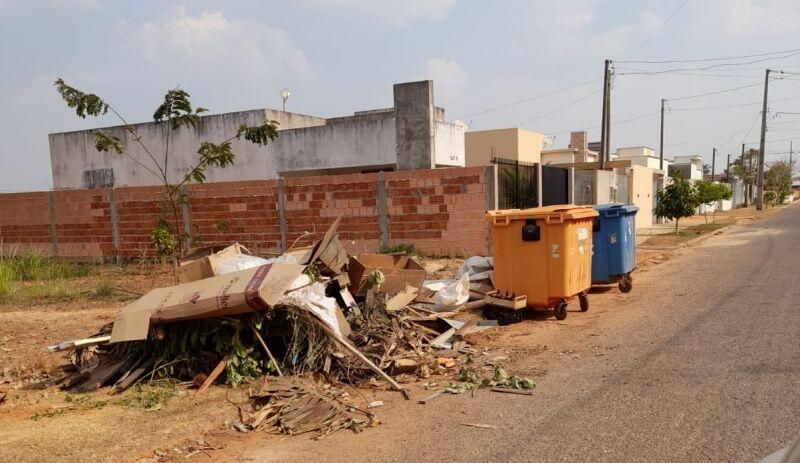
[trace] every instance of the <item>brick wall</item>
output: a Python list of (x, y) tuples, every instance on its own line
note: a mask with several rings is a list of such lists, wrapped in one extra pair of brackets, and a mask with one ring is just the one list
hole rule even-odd
[[(176, 228), (182, 231), (188, 222), (192, 234), (209, 243), (238, 241), (257, 254), (276, 254), (287, 246), (308, 244), (318, 239), (338, 215), (343, 218), (339, 228), (340, 238), (350, 252), (374, 252), (383, 244), (410, 243), (426, 254), (460, 256), (487, 254), (488, 227), (484, 219), (488, 191), (485, 167), (473, 167), (384, 173), (335, 175), (258, 181), (211, 183), (186, 186), (188, 206), (177, 220)], [(0, 195), (0, 241), (5, 254), (33, 249), (64, 257), (95, 259), (134, 258), (154, 255), (149, 236), (160, 213), (158, 187), (130, 188), (79, 190), (6, 194)]]

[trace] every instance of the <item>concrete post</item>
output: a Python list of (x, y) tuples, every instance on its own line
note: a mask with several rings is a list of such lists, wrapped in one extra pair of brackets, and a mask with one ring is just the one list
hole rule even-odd
[(543, 203), (543, 185), (542, 164), (537, 162), (536, 167), (536, 176), (537, 182), (536, 180), (537, 190), (537, 196), (536, 207), (542, 207)]
[(282, 177), (278, 179), (277, 205), (279, 222), (280, 236), (280, 253), (286, 252), (287, 248), (287, 223), (285, 213), (285, 208), (284, 185), (285, 180)]
[(384, 248), (389, 246), (390, 239), (388, 207), (387, 196), (387, 187), (384, 174), (381, 170), (378, 174), (376, 185), (377, 198), (376, 201), (376, 211), (378, 216), (379, 236), (379, 243), (380, 247)]
[(185, 242), (185, 248), (187, 252), (190, 250), (193, 244), (192, 241), (192, 235), (190, 213), (188, 197), (188, 194), (185, 186), (182, 186), (180, 192), (185, 198), (181, 205), (182, 209), (183, 231), (187, 238)]
[(408, 170), (431, 169), (435, 167), (434, 138), (434, 116), (433, 81), (424, 81), (395, 84), (393, 88), (394, 92), (394, 105), (395, 113), (397, 170)]
[(497, 166), (495, 165), (485, 166), (486, 197), (486, 210), (498, 210), (498, 181)]
[(119, 228), (117, 205), (115, 199), (115, 191), (112, 187), (109, 191), (109, 208), (112, 236), (115, 253), (115, 260), (116, 264), (120, 264), (121, 260), (121, 240)]
[(47, 196), (50, 219), (51, 238), (52, 244), (52, 252), (54, 257), (58, 255), (58, 241), (56, 223), (56, 215), (54, 206), (53, 195), (53, 191), (48, 191)]

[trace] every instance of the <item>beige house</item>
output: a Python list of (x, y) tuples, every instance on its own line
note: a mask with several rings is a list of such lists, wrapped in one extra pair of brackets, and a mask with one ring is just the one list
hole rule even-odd
[(581, 162), (594, 162), (598, 161), (598, 153), (588, 148), (588, 141), (587, 132), (583, 131), (571, 132), (570, 137), (570, 142), (568, 148), (563, 148), (546, 150), (541, 152), (541, 161), (543, 165), (570, 164)]
[(502, 158), (531, 163), (539, 163), (541, 159), (542, 148), (544, 143), (545, 135), (536, 132), (528, 131), (517, 128), (500, 129), (479, 131), (470, 131), (465, 133), (465, 161), (467, 167), (490, 165), (493, 158)]

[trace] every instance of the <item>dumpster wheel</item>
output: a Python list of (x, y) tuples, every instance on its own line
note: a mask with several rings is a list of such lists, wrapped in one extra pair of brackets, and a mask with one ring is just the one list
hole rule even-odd
[(618, 286), (620, 291), (624, 293), (627, 293), (631, 291), (632, 287), (632, 279), (630, 275), (631, 274), (627, 274), (622, 277), (619, 281)]
[(564, 320), (567, 316), (567, 301), (559, 301), (554, 308), (554, 315), (557, 320)]
[(583, 313), (589, 310), (589, 304), (588, 295), (585, 293), (580, 293), (578, 296), (579, 299), (580, 309)]

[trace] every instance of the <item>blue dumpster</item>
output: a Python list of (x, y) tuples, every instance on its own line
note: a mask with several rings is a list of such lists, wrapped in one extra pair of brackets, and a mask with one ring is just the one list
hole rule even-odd
[(635, 217), (638, 210), (638, 206), (627, 204), (605, 204), (594, 206), (600, 215), (595, 220), (593, 228), (592, 284), (609, 284), (618, 282), (620, 291), (629, 292), (632, 288), (632, 279), (630, 273), (635, 269), (635, 250), (636, 246)]

